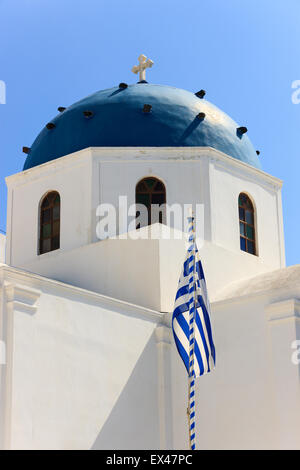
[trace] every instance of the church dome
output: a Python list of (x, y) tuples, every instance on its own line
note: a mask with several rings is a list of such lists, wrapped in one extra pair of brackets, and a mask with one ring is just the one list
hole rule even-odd
[(212, 104), (190, 92), (172, 87), (145, 83), (140, 83), (132, 85), (113, 88), (99, 91), (79, 101), (65, 109), (49, 123), (45, 127), (38, 136), (29, 150), (23, 169), (25, 170), (88, 147), (211, 147), (221, 151), (230, 156), (257, 168), (261, 167), (255, 150), (246, 134), (239, 130), (239, 126), (227, 115)]

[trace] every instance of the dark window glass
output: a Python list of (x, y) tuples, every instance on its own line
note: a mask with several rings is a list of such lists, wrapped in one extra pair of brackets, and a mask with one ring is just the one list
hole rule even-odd
[(152, 204), (164, 204), (165, 198), (163, 193), (159, 194), (160, 193), (154, 193), (152, 196)]
[(43, 239), (50, 238), (51, 236), (51, 224), (47, 224), (42, 226), (42, 233)]
[(50, 222), (51, 212), (51, 210), (49, 209), (45, 209), (43, 214), (44, 218), (44, 221), (45, 223)]
[(60, 223), (59, 221), (55, 221), (53, 224), (53, 234), (54, 236), (58, 236), (59, 234), (60, 227)]
[(163, 183), (159, 181), (158, 180), (155, 186), (155, 192), (160, 192), (164, 193), (165, 189)]
[(55, 250), (59, 248), (59, 236), (55, 236), (54, 238), (53, 236), (52, 243), (52, 250)]
[(248, 248), (248, 252), (252, 254), (255, 254), (255, 248), (254, 243), (248, 240), (247, 243)]
[(246, 220), (247, 224), (249, 224), (254, 225), (253, 214), (254, 213), (249, 210), (246, 210)]
[(56, 192), (51, 192), (46, 195), (43, 200), (41, 204), (40, 213), (40, 233), (39, 250), (39, 254), (41, 254), (58, 249), (60, 245), (60, 195)]
[(150, 189), (152, 189), (157, 181), (156, 179), (152, 178), (148, 178), (143, 181), (145, 182), (147, 187)]
[(242, 237), (240, 237), (240, 244), (241, 250), (246, 251), (246, 239)]
[(53, 207), (53, 219), (56, 220), (60, 218), (60, 206), (59, 204)]
[(246, 234), (247, 238), (249, 238), (251, 240), (255, 239), (254, 238), (254, 228), (252, 226), (246, 225)]
[(51, 240), (49, 239), (47, 239), (42, 241), (42, 247), (43, 253), (47, 252), (51, 250)]
[(43, 208), (45, 208), (49, 206), (48, 196), (47, 198), (46, 196), (41, 206)]
[(254, 210), (253, 205), (249, 197), (245, 194), (241, 193), (239, 197), (239, 209), (240, 231), (240, 248), (244, 251), (256, 255), (256, 247), (254, 217)]
[(143, 181), (141, 181), (137, 186), (136, 191), (139, 192), (147, 192), (147, 188)]
[[(157, 211), (151, 210), (151, 206), (154, 204), (161, 206), (161, 205), (166, 203), (166, 192), (164, 184), (160, 180), (150, 177), (152, 178), (145, 178), (137, 184), (136, 189), (136, 204), (142, 204), (146, 206), (148, 214), (148, 219), (147, 224), (156, 223), (156, 222), (165, 223), (165, 211)], [(138, 223), (136, 228), (140, 228), (140, 224)]]
[(148, 207), (150, 207), (150, 195), (148, 194), (139, 194), (136, 201), (137, 204), (142, 204)]
[(240, 222), (240, 234), (244, 236), (245, 236), (245, 224), (242, 222)]

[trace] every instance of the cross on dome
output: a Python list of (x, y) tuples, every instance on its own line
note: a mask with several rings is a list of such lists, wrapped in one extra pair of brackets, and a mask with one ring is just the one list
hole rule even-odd
[(146, 82), (146, 70), (147, 68), (151, 68), (154, 62), (145, 56), (146, 55), (141, 54), (138, 58), (139, 64), (138, 66), (133, 66), (132, 71), (132, 72), (136, 74), (139, 73), (139, 82)]

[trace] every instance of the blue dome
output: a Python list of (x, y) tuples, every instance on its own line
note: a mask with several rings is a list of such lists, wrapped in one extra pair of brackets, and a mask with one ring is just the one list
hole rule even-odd
[[(240, 135), (237, 131), (238, 125), (228, 116), (216, 107), (207, 101), (199, 98), (190, 92), (172, 87), (143, 83), (138, 83), (123, 89), (117, 87), (96, 92), (67, 108), (50, 122), (56, 125), (52, 129), (44, 128), (33, 143), (24, 165), (25, 170), (71, 153), (90, 147), (203, 147), (207, 146), (212, 147), (257, 168), (261, 167), (256, 152), (246, 134)], [(151, 111), (147, 113), (142, 111), (145, 104), (152, 105)], [(94, 114), (88, 118), (84, 116), (83, 111), (90, 111)], [(205, 113), (205, 119), (200, 119), (196, 116), (200, 113)]]

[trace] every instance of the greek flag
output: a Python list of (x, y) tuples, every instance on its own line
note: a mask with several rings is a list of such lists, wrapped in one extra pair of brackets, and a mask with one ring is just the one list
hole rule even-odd
[(210, 372), (215, 367), (215, 349), (213, 341), (210, 320), (210, 308), (204, 274), (195, 240), (194, 221), (194, 217), (189, 217), (189, 246), (180, 279), (176, 296), (172, 321), (172, 325), (175, 342), (179, 353), (187, 370), (189, 378), (189, 406), (188, 410), (190, 426), (190, 445), (191, 449), (195, 449), (195, 378)]

